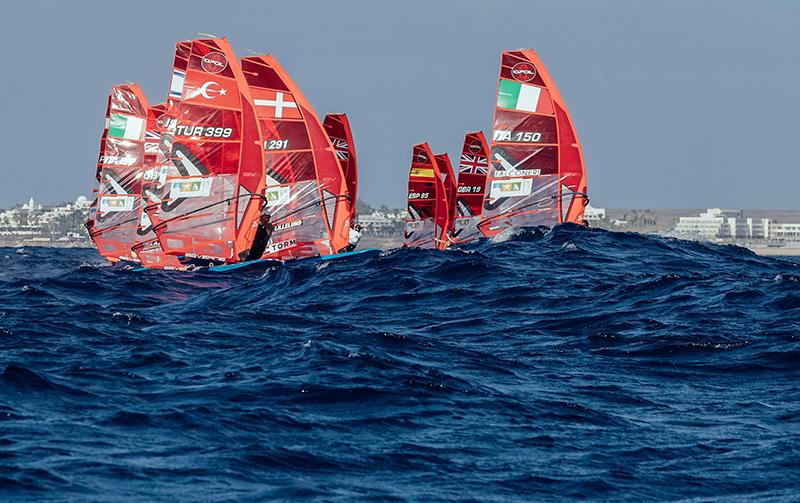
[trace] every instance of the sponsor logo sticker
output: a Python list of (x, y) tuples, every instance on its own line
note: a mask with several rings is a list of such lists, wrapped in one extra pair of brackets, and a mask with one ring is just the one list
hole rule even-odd
[(296, 238), (272, 244), (267, 247), (265, 253), (268, 254), (273, 253), (289, 248), (293, 247), (297, 245)]
[(209, 196), (212, 184), (212, 178), (184, 178), (171, 181), (170, 190), (170, 197), (174, 199), (180, 198), (203, 197)]
[(514, 79), (521, 82), (529, 82), (533, 80), (536, 76), (536, 70), (534, 66), (530, 63), (526, 62), (519, 62), (512, 67), (511, 74)]
[(492, 181), (490, 195), (493, 199), (505, 197), (512, 197), (525, 196), (530, 194), (532, 189), (532, 179), (510, 179), (508, 180), (496, 180)]
[(202, 57), (201, 64), (202, 69), (208, 73), (215, 74), (222, 72), (227, 67), (228, 61), (224, 54), (220, 52), (211, 52)]
[(134, 196), (129, 196), (101, 196), (99, 203), (99, 208), (101, 213), (114, 212), (133, 211)]
[(266, 189), (265, 194), (266, 203), (267, 207), (277, 206), (287, 204), (290, 200), (291, 191), (289, 186), (279, 186), (277, 187), (270, 187)]

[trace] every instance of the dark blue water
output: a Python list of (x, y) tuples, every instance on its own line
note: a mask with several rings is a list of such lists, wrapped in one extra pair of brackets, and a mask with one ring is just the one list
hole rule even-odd
[(462, 252), (403, 250), (327, 263), (298, 263), (258, 273), (140, 273), (108, 267), (93, 250), (0, 249), (0, 500), (153, 501), (316, 499), (322, 501), (553, 500), (574, 497), (620, 500), (714, 499), (793, 500), (800, 498), (800, 266), (794, 261), (759, 257), (741, 248), (567, 227), (546, 234), (526, 233), (502, 243), (482, 243)]

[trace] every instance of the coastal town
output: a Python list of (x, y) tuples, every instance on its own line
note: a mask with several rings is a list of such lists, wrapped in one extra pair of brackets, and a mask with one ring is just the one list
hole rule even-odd
[[(685, 239), (737, 244), (764, 255), (800, 255), (800, 210), (750, 210), (717, 208), (699, 209), (614, 209), (596, 208), (590, 205), (585, 209), (585, 218), (590, 227), (625, 232), (651, 233)], [(74, 201), (57, 204), (38, 203), (33, 196), (25, 203), (0, 211), (0, 246), (9, 247), (32, 246), (67, 247), (91, 247), (92, 243), (84, 226), (91, 204), (87, 197), (79, 196)], [(358, 202), (358, 218), (364, 232), (362, 246), (375, 247), (387, 249), (401, 246), (404, 222), (408, 217), (407, 211), (386, 206), (373, 207), (362, 201)]]

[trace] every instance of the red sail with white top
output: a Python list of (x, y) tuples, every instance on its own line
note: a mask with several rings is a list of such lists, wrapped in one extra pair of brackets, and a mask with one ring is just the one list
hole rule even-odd
[(137, 256), (130, 251), (135, 242), (140, 213), (142, 180), (145, 168), (145, 133), (149, 103), (137, 84), (113, 86), (108, 100), (105, 129), (102, 136), (96, 174), (98, 184), (96, 198), (91, 206), (87, 226), (90, 235), (101, 255), (112, 262), (122, 261), (139, 262)]
[(457, 191), (457, 182), (447, 153), (434, 155), (436, 175), (440, 183), (437, 186), (437, 192), (435, 222), (435, 240), (436, 248), (441, 249), (447, 248), (451, 243), (449, 237), (455, 217), (455, 207)]
[(253, 101), (238, 61), (226, 38), (212, 38), (177, 44), (161, 146), (169, 149), (169, 165), (164, 166), (161, 175), (163, 190), (158, 203), (148, 205), (147, 210), (161, 246), (166, 253), (182, 257), (183, 262), (194, 259), (216, 263), (233, 263), (248, 259), (263, 202), (264, 175), (262, 142)]
[(565, 104), (551, 77), (533, 50), (505, 51), (502, 56), (491, 146), (490, 166), (486, 186), (482, 216), (479, 227), (484, 236), (493, 236), (511, 227), (553, 226), (565, 222), (582, 223), (584, 208), (589, 199), (586, 193), (586, 173), (580, 146)]
[(349, 198), (350, 222), (354, 221), (356, 217), (357, 195), (358, 184), (357, 161), (353, 138), (349, 120), (346, 114), (339, 113), (337, 114), (327, 114), (324, 119), (323, 124), (343, 170)]
[(308, 101), (288, 74), (272, 55), (241, 58), (243, 72), (253, 98), (263, 142), (266, 174), (266, 205), (275, 229), (262, 257), (284, 260), (334, 254), (347, 247), (350, 221), (350, 201), (342, 167), (329, 137)]
[(451, 240), (454, 244), (465, 243), (483, 237), (478, 229), (478, 225), (482, 212), (486, 181), (489, 165), (489, 151), (486, 139), (482, 131), (476, 131), (467, 133), (463, 144), (459, 163), (455, 221), (451, 233)]

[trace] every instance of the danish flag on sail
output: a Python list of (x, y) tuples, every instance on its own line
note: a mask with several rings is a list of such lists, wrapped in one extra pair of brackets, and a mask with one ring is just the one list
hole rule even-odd
[(255, 106), (259, 108), (259, 115), (266, 118), (277, 119), (301, 119), (300, 109), (291, 94), (278, 91), (274, 91), (266, 89), (253, 89), (254, 101)]
[(533, 49), (502, 52), (489, 165), (481, 222), (477, 225), (484, 236), (493, 236), (511, 227), (551, 226), (564, 222), (582, 223), (584, 207), (588, 201), (585, 166), (575, 130), (563, 100), (551, 77)]
[(272, 55), (243, 57), (241, 63), (246, 82), (253, 97), (263, 141), (266, 173), (266, 206), (275, 229), (262, 257), (283, 260), (334, 254), (346, 247), (348, 243), (350, 212), (348, 191), (343, 171), (330, 140), (314, 111), (297, 86)]

